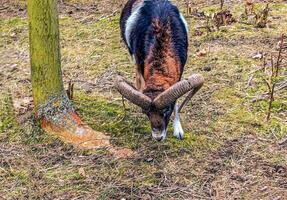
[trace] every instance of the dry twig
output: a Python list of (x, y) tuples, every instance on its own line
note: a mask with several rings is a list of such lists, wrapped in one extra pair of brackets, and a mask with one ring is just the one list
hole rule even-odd
[(282, 59), (283, 61), (282, 55), (284, 40), (284, 34), (282, 34), (281, 39), (281, 43), (277, 58), (277, 62), (274, 63), (274, 59), (272, 55), (271, 56), (271, 72), (268, 80), (264, 78), (264, 80), (268, 88), (269, 92), (269, 103), (267, 115), (267, 121), (269, 121), (271, 116), (272, 107), (272, 103), (273, 103), (275, 99), (274, 96), (275, 90), (275, 86), (276, 86), (279, 73), (281, 67)]

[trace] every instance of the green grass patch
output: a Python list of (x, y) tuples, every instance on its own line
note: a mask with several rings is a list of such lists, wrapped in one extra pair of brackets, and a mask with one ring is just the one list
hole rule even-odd
[(0, 95), (0, 140), (2, 139), (8, 142), (8, 141), (12, 141), (16, 140), (19, 135), (18, 136), (19, 127), (15, 119), (13, 106), (11, 94), (3, 92), (1, 92)]

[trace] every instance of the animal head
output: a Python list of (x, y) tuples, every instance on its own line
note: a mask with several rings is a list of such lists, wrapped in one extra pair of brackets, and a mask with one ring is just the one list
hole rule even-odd
[(185, 94), (190, 91), (196, 92), (200, 89), (204, 82), (204, 78), (199, 74), (195, 74), (191, 76), (186, 80), (183, 80), (178, 82), (166, 90), (162, 92), (151, 93), (152, 95), (143, 93), (134, 88), (130, 83), (126, 81), (123, 77), (119, 76), (117, 77), (115, 85), (116, 89), (127, 99), (132, 103), (140, 107), (143, 111), (148, 117), (151, 125), (152, 133), (153, 138), (159, 141), (165, 139), (167, 131), (169, 120), (174, 108), (176, 100)]
[[(152, 102), (150, 106), (147, 110), (143, 109), (143, 113), (146, 114), (149, 119), (151, 127), (152, 133), (152, 137), (158, 141), (161, 141), (165, 139), (167, 134), (167, 127), (169, 123), (170, 117), (174, 109), (175, 101), (173, 102), (167, 103), (167, 105), (164, 105), (162, 108), (154, 105)], [(162, 93), (162, 91), (143, 91), (144, 95), (148, 96), (152, 101)]]

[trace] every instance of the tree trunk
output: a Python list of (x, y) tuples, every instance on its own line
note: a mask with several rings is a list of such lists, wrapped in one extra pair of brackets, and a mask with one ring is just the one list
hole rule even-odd
[(28, 10), (30, 34), (29, 33), (32, 83), (33, 95), (36, 115), (41, 122), (42, 126), (47, 132), (55, 134), (65, 141), (80, 147), (91, 148), (95, 148), (105, 146), (109, 146), (109, 138), (103, 134), (92, 130), (90, 127), (83, 123), (76, 113), (64, 89), (63, 85), (61, 67), (60, 47), (59, 42), (59, 26), (57, 10), (57, 0), (28, 0)]

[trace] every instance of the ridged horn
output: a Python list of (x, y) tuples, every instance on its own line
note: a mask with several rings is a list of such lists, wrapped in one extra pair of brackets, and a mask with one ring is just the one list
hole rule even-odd
[(122, 77), (121, 76), (117, 76), (115, 82), (115, 87), (121, 95), (131, 102), (132, 103), (142, 108), (143, 109), (147, 110), (150, 108), (152, 101), (150, 98), (134, 88), (133, 86)]
[(161, 109), (165, 108), (167, 106), (188, 92), (192, 90), (195, 92), (193, 92), (194, 94), (203, 86), (204, 82), (204, 79), (202, 75), (198, 74), (193, 74), (195, 75), (191, 75), (187, 80), (183, 80), (179, 82), (178, 82), (166, 90), (162, 93), (154, 100), (154, 104), (156, 108)]

